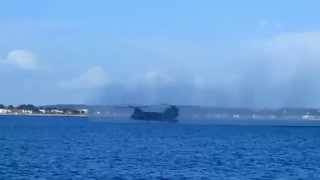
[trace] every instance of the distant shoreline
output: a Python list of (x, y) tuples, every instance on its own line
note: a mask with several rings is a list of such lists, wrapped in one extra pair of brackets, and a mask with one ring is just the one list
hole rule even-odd
[(38, 117), (75, 117), (86, 118), (89, 116), (87, 115), (74, 115), (58, 114), (0, 114), (0, 118), (2, 116), (22, 116), (33, 117), (31, 116)]

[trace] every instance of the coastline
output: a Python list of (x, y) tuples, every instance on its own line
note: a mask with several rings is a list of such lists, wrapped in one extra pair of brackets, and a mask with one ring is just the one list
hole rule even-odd
[(0, 118), (2, 116), (21, 116), (36, 117), (72, 117), (87, 118), (90, 116), (86, 115), (76, 115), (60, 114), (0, 114)]

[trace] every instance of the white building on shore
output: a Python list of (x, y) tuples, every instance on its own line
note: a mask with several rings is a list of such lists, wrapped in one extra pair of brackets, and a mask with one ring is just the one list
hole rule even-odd
[(10, 112), (10, 110), (6, 109), (0, 109), (0, 114), (6, 114)]

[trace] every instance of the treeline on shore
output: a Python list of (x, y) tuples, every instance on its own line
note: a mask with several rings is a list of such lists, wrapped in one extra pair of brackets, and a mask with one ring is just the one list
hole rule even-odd
[(84, 115), (88, 113), (88, 110), (86, 109), (81, 109), (65, 108), (61, 108), (42, 106), (36, 106), (32, 104), (24, 104), (16, 106), (12, 105), (8, 105), (0, 104), (0, 114), (57, 114), (76, 115)]

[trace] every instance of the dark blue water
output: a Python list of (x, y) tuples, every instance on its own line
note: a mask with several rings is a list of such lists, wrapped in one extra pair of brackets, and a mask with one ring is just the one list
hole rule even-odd
[(83, 120), (76, 118), (9, 117), (0, 117), (0, 179), (55, 179), (59, 180), (68, 179), (216, 179), (220, 180), (227, 179), (259, 179), (320, 179), (320, 127), (282, 127), (260, 126), (228, 126), (144, 123), (102, 123)]

